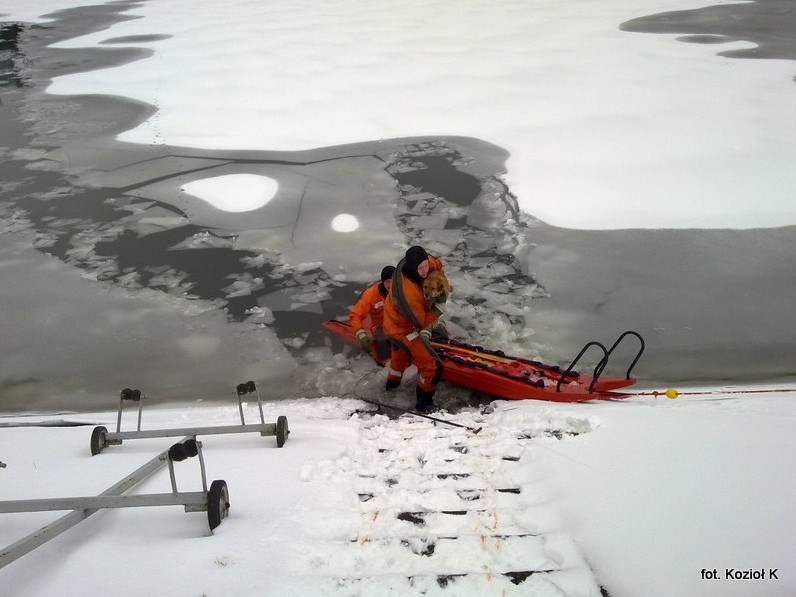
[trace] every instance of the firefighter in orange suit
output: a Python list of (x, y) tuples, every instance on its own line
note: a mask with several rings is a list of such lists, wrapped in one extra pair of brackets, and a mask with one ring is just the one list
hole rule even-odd
[(442, 373), (442, 362), (430, 344), (431, 328), (443, 311), (447, 297), (441, 296), (435, 304), (429, 305), (423, 295), (422, 280), (433, 270), (443, 270), (442, 261), (430, 255), (420, 246), (413, 246), (407, 250), (404, 258), (399, 262), (393, 277), (393, 284), (384, 306), (384, 331), (391, 342), (391, 352), (386, 385), (387, 391), (398, 387), (406, 368), (412, 363), (418, 368), (418, 378), (416, 390), (416, 409), (421, 412), (429, 412), (435, 408), (433, 398)]
[(349, 312), (349, 323), (356, 331), (357, 337), (363, 350), (369, 353), (377, 363), (383, 366), (389, 357), (390, 353), (389, 343), (382, 329), (383, 321), (384, 302), (389, 292), (395, 267), (386, 265), (381, 272), (380, 281), (372, 285), (362, 292), (357, 302)]

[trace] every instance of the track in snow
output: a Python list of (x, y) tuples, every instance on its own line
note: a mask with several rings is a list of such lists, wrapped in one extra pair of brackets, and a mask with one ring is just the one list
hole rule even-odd
[[(567, 533), (553, 502), (547, 497), (534, 455), (527, 443), (539, 435), (526, 430), (504, 438), (506, 428), (490, 427), (488, 416), (464, 412), (456, 416), (439, 414), (461, 424), (484, 426), (477, 436), (464, 430), (409, 416), (391, 420), (383, 416), (361, 418), (359, 443), (337, 459), (322, 464), (326, 478), (352, 477), (357, 494), (357, 514), (343, 517), (348, 525), (328, 561), (316, 562), (314, 568), (326, 592), (345, 594), (415, 594), (436, 595), (487, 594), (560, 596), (606, 594)], [(579, 433), (577, 427), (568, 430), (566, 423), (542, 434), (554, 437)]]

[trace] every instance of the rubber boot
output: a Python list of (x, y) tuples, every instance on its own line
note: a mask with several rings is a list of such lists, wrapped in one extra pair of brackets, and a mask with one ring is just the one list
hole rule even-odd
[(377, 330), (373, 353), (374, 358), (382, 367), (390, 357), (390, 353), (391, 349), (390, 344), (387, 338), (382, 336), (384, 334)]
[(387, 379), (385, 389), (388, 391), (394, 390), (398, 388), (400, 386), (401, 380), (397, 380)]
[(420, 387), (416, 387), (416, 408), (417, 412), (424, 413), (432, 412), (437, 408), (433, 400), (435, 390), (424, 391)]

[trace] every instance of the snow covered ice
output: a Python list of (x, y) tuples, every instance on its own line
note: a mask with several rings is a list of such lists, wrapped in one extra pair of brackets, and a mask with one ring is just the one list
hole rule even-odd
[[(702, 6), (690, 0), (656, 0), (641, 7), (626, 0), (602, 1), (597, 11), (585, 0), (559, 7), (549, 4), (503, 3), (500, 10), (485, 2), (473, 3), (464, 11), (455, 3), (406, 2), (398, 10), (392, 3), (351, 1), (308, 12), (302, 3), (287, 2), (234, 9), (203, 6), (184, 0), (129, 8), (128, 14), (140, 17), (59, 45), (74, 48), (163, 31), (172, 37), (138, 45), (155, 51), (154, 57), (119, 67), (56, 78), (49, 93), (111, 93), (158, 105), (158, 113), (118, 137), (124, 141), (232, 149), (272, 149), (295, 150), (367, 140), (433, 134), (463, 134), (496, 143), (511, 152), (508, 164), (511, 185), (525, 210), (556, 226), (589, 228), (750, 227), (795, 224), (790, 192), (795, 182), (790, 159), (796, 152), (796, 124), (792, 109), (793, 64), (780, 60), (759, 61), (716, 59), (717, 45), (674, 43), (670, 36), (620, 32), (617, 24), (648, 14)], [(195, 68), (172, 69), (170, 65), (189, 56), (186, 40), (201, 40), (202, 56)], [(747, 210), (750, 189), (766, 200), (766, 210)], [(750, 47), (748, 42), (721, 43), (720, 51)], [(761, 117), (769, 121), (765, 137), (754, 135)]]
[[(265, 403), (265, 422), (287, 415), (291, 434), (281, 450), (272, 438), (254, 434), (201, 436), (209, 480), (225, 479), (230, 491), (230, 514), (211, 535), (204, 513), (185, 513), (178, 506), (104, 511), (3, 569), (3, 590), (15, 595), (95, 594), (112, 587), (118, 595), (284, 594), (317, 595), (435, 594), (444, 595), (600, 595), (600, 585), (614, 595), (789, 595), (794, 587), (792, 522), (793, 395), (786, 392), (741, 396), (717, 388), (702, 395), (677, 399), (638, 397), (615, 403), (569, 405), (533, 401), (501, 402), (438, 417), (482, 431), (478, 433), (409, 416), (391, 420), (357, 399), (332, 398)], [(131, 440), (89, 456), (90, 426), (46, 427), (4, 427), (0, 436), (3, 500), (97, 494), (169, 445), (169, 439)], [(238, 411), (231, 398), (229, 404), (203, 403), (144, 410), (142, 429), (238, 424)], [(17, 540), (57, 517), (57, 513), (0, 515), (5, 544)], [(779, 581), (704, 581), (702, 568), (779, 568)], [(3, 417), (4, 424), (63, 420), (97, 423), (115, 430), (115, 413), (84, 413), (71, 415)], [(188, 461), (174, 465), (180, 490), (200, 490), (198, 466)], [(163, 470), (134, 490), (134, 494), (169, 491), (169, 477)], [(131, 408), (121, 428), (135, 429), (135, 414)], [(258, 420), (255, 403), (245, 409), (247, 422)]]
[[(325, 6), (184, 0), (114, 3), (43, 18), (49, 11), (80, 6), (78, 0), (3, 1), (4, 21), (38, 21), (2, 59), (10, 66), (3, 98), (0, 264), (4, 318), (0, 396), (9, 410), (0, 421), (0, 500), (97, 494), (169, 445), (165, 440), (130, 441), (89, 457), (90, 426), (114, 426), (117, 391), (133, 382), (151, 393), (144, 428), (238, 423), (231, 387), (244, 379), (256, 379), (266, 398), (266, 421), (287, 415), (292, 435), (283, 449), (256, 435), (202, 437), (210, 478), (229, 482), (231, 515), (210, 535), (204, 515), (171, 507), (103, 511), (0, 571), (2, 595), (161, 594), (406, 595), (794, 595), (794, 383), (765, 377), (793, 373), (792, 261), (796, 140), (793, 60), (731, 58), (756, 50), (743, 36), (681, 39), (678, 33), (640, 34), (648, 14), (687, 10), (745, 24), (747, 4), (780, 15), (775, 24), (788, 31), (793, 8), (775, 1), (724, 2), (709, 11), (693, 0), (533, 2), (487, 3), (349, 1)], [(360, 288), (416, 241), (443, 258), (455, 288), (448, 314), (452, 329), (521, 356), (571, 357), (600, 320), (606, 330), (638, 320), (652, 336), (645, 389), (661, 389), (662, 374), (680, 375), (680, 399), (646, 396), (589, 404), (484, 402), (455, 387), (440, 388), (445, 420), (482, 430), (478, 433), (409, 416), (389, 419), (355, 397), (377, 395), (382, 380), (368, 360), (336, 351), (311, 336), (331, 303), (344, 308)], [(0, 539), (6, 546), (54, 519), (58, 514), (2, 514)], [(730, 580), (727, 570), (777, 570), (777, 578)], [(197, 489), (196, 463), (177, 466), (178, 485)], [(160, 472), (134, 491), (168, 491), (168, 476)], [(87, 427), (15, 426), (66, 420)], [(411, 381), (399, 399), (411, 404)]]

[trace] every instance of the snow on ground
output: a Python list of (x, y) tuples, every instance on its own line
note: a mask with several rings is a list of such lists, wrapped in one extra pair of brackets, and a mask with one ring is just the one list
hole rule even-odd
[[(86, 595), (112, 590), (117, 595), (477, 595), (600, 595), (600, 585), (613, 596), (703, 596), (792, 595), (796, 589), (794, 522), (794, 412), (791, 392), (737, 394), (721, 388), (698, 388), (676, 400), (646, 395), (610, 403), (561, 404), (536, 401), (502, 402), (437, 417), (481, 432), (410, 416), (390, 420), (359, 400), (334, 398), (264, 403), (265, 423), (287, 416), (291, 435), (281, 450), (273, 437), (256, 433), (200, 436), (209, 481), (224, 478), (230, 491), (230, 516), (211, 534), (205, 513), (184, 513), (180, 506), (104, 510), (2, 570), (2, 594), (15, 596)], [(96, 495), (180, 438), (129, 440), (90, 456), (91, 427), (7, 427), (0, 434), (0, 484), (3, 500)], [(198, 404), (144, 410), (142, 429), (239, 424), (236, 405)], [(8, 545), (63, 514), (55, 513), (0, 514), (3, 545)], [(3, 417), (0, 422), (80, 421), (115, 429), (116, 412)], [(201, 490), (198, 462), (194, 459), (174, 464), (179, 491)], [(161, 470), (130, 493), (161, 493), (170, 491), (168, 472)], [(728, 570), (765, 570), (764, 580), (728, 580)], [(260, 420), (255, 401), (245, 406), (247, 424)], [(135, 428), (135, 408), (127, 408), (122, 429)], [(715, 568), (719, 579), (706, 579)]]
[[(784, 60), (736, 60), (717, 56), (717, 52), (750, 47), (748, 42), (698, 44), (677, 42), (674, 36), (620, 32), (621, 22), (658, 12), (699, 8), (706, 3), (693, 0), (657, 0), (640, 5), (632, 0), (537, 2), (472, 2), (402, 2), (350, 0), (319, 7), (296, 1), (268, 3), (176, 0), (135, 5), (126, 12), (134, 18), (99, 32), (61, 43), (60, 47), (142, 46), (155, 50), (154, 56), (119, 67), (57, 77), (48, 91), (54, 94), (110, 93), (157, 105), (157, 113), (118, 139), (139, 143), (229, 149), (303, 150), (322, 146), (416, 135), (471, 135), (509, 150), (508, 179), (523, 209), (550, 224), (570, 228), (748, 228), (796, 224), (792, 201), (796, 180), (791, 158), (796, 152), (796, 117), (793, 110), (793, 64)], [(31, 9), (6, 5), (10, 18), (31, 17)]]

